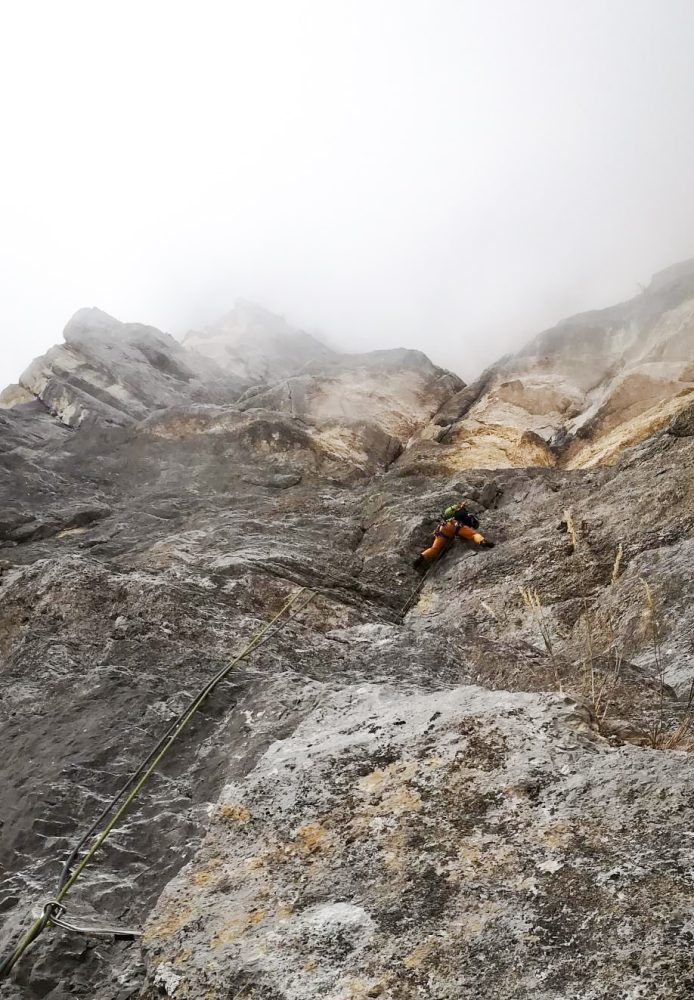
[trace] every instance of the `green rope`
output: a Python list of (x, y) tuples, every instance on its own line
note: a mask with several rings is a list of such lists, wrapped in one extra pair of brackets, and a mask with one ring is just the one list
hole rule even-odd
[[(271, 628), (285, 612), (291, 608), (306, 588), (302, 587), (288, 599), (278, 613), (256, 633), (239, 654), (205, 686), (183, 715), (158, 752), (113, 816), (93, 842), (66, 882), (61, 886), (53, 900), (58, 903), (62, 901), (114, 827), (123, 816), (178, 737), (182, 733), (209, 695), (237, 664), (262, 644)], [(45, 908), (41, 916), (37, 918), (18, 943), (14, 950), (0, 965), (0, 978), (5, 977), (30, 945), (50, 922), (49, 908)], [(309, 591), (309, 599), (301, 606), (302, 611), (316, 595)]]

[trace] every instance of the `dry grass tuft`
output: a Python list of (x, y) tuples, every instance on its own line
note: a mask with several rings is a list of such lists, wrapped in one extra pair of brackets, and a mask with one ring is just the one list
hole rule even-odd
[(616, 554), (615, 560), (613, 566), (611, 578), (611, 582), (613, 586), (617, 583), (620, 573), (621, 563), (623, 555), (623, 547), (620, 541)]
[(691, 683), (685, 710), (682, 717), (676, 727), (667, 731), (662, 730), (656, 735), (655, 740), (650, 744), (656, 749), (664, 749), (668, 750), (677, 749), (689, 751), (694, 751), (694, 681)]
[[(608, 608), (591, 609), (584, 591), (581, 637), (575, 661), (581, 663), (581, 674), (573, 687), (591, 703), (599, 733), (609, 735), (615, 730), (608, 717), (617, 697), (621, 679), (626, 638), (616, 626), (612, 611)], [(661, 648), (661, 628), (655, 596), (649, 583), (642, 578), (644, 593), (644, 617), (647, 622), (655, 672), (658, 679), (656, 704), (643, 713), (650, 718), (646, 725), (637, 724), (635, 720), (625, 720), (637, 737), (633, 742), (656, 749), (694, 751), (694, 680), (691, 686), (687, 703), (677, 722), (673, 722), (673, 715), (680, 707), (668, 691)], [(525, 607), (531, 611), (552, 664), (557, 690), (563, 692), (559, 661), (539, 594), (535, 588), (521, 587), (520, 592)], [(579, 551), (579, 537), (570, 511), (565, 511), (565, 521), (574, 551)], [(624, 546), (620, 543), (616, 553), (611, 576), (611, 586), (618, 586)], [(638, 710), (632, 706), (632, 714)]]
[(539, 629), (547, 652), (551, 661), (558, 690), (562, 691), (562, 684), (559, 672), (558, 664), (553, 645), (550, 631), (544, 617), (542, 604), (537, 589), (522, 586), (519, 590), (525, 606), (530, 610)]
[(571, 509), (567, 509), (564, 513), (564, 518), (571, 541), (574, 552), (578, 551), (579, 545), (578, 535), (573, 518)]

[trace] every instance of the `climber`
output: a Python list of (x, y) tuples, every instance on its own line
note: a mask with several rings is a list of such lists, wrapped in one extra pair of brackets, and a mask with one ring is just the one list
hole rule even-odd
[(413, 567), (418, 570), (423, 569), (435, 559), (440, 556), (448, 543), (457, 537), (471, 541), (483, 548), (494, 548), (494, 543), (485, 539), (484, 535), (478, 531), (479, 525), (477, 518), (466, 509), (465, 501), (446, 508), (434, 534), (432, 545), (421, 553), (413, 563)]

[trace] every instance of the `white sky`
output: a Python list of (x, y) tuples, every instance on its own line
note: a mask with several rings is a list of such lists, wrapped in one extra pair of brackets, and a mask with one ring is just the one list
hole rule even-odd
[(117, 0), (0, 0), (0, 386), (15, 379), (30, 360), (60, 339), (63, 325), (78, 307), (95, 304), (121, 319), (148, 322), (175, 334), (219, 317), (238, 296), (250, 298), (349, 349), (415, 346), (467, 377), (538, 330), (573, 312), (630, 297), (658, 269), (694, 254), (694, 9), (692, 0), (224, 0)]

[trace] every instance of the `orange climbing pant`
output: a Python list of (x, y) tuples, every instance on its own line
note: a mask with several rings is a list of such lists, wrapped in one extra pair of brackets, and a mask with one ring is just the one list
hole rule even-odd
[(431, 559), (439, 556), (445, 547), (448, 541), (458, 537), (471, 541), (479, 545), (485, 540), (483, 535), (477, 531), (452, 519), (441, 523), (437, 529), (431, 546), (421, 553), (422, 557), (426, 559)]

